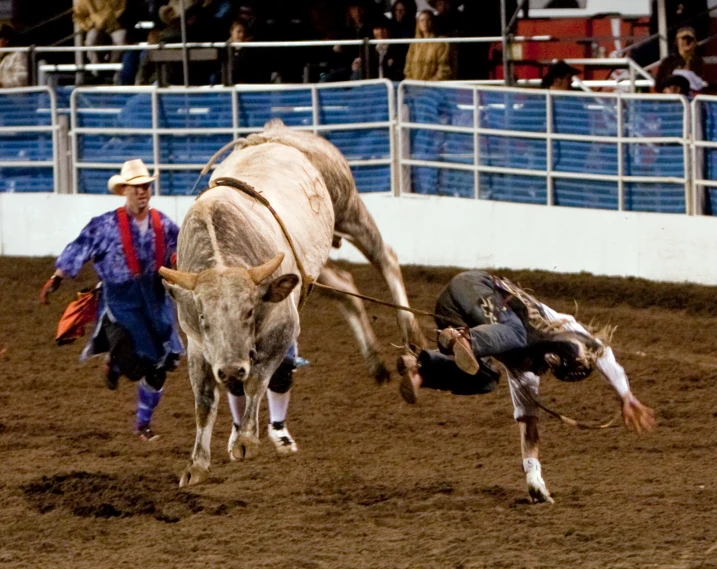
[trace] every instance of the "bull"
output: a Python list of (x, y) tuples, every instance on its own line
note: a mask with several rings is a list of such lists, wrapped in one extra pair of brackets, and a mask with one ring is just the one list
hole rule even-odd
[[(214, 185), (200, 195), (186, 214), (178, 240), (177, 270), (161, 269), (165, 286), (177, 302), (179, 322), (187, 336), (189, 376), (195, 397), (197, 433), (190, 463), (181, 476), (180, 486), (199, 484), (208, 477), (211, 459), (210, 444), (221, 388), (235, 395), (246, 394), (246, 405), (241, 426), (230, 438), (230, 457), (245, 458), (255, 457), (259, 448), (259, 405), (271, 378), (300, 332), (298, 306), (307, 280), (318, 277), (327, 260), (332, 244), (335, 220), (331, 198), (323, 177), (302, 152), (288, 145), (268, 142), (247, 146), (229, 155), (213, 174)], [(267, 199), (285, 226), (285, 232), (270, 210), (250, 195), (221, 183), (220, 177), (233, 177), (236, 186), (248, 187)]]

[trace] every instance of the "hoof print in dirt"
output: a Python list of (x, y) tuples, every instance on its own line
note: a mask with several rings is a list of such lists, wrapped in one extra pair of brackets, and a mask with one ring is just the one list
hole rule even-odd
[[(114, 475), (81, 471), (68, 474), (42, 477), (21, 486), (25, 498), (36, 511), (44, 513), (57, 509), (63, 509), (78, 517), (89, 518), (123, 518), (139, 516), (148, 516), (165, 523), (174, 523), (205, 510), (214, 511), (223, 504), (214, 504), (211, 498), (202, 497), (176, 489), (176, 478), (169, 474), (156, 476)], [(243, 504), (233, 502), (223, 507), (230, 509)]]

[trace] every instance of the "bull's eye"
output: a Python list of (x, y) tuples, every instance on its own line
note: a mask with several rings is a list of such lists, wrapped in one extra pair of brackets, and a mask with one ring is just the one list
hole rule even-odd
[(250, 319), (253, 315), (253, 308), (247, 311), (244, 318), (246, 319)]
[(208, 324), (203, 313), (200, 313), (198, 316), (200, 326), (204, 329), (206, 329), (208, 328)]

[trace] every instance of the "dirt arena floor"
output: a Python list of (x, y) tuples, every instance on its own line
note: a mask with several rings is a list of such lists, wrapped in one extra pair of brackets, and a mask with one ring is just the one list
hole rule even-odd
[[(213, 469), (210, 482), (189, 491), (177, 489), (178, 475), (187, 463), (194, 439), (193, 399), (185, 366), (171, 376), (154, 424), (162, 438), (145, 444), (131, 436), (136, 388), (124, 380), (116, 392), (107, 391), (100, 377), (100, 361), (79, 364), (80, 344), (57, 348), (53, 343), (57, 317), (76, 290), (92, 281), (91, 271), (61, 289), (48, 307), (37, 305), (37, 292), (51, 272), (51, 259), (0, 259), (0, 567), (105, 568), (443, 568), (717, 568), (717, 479), (715, 465), (717, 428), (717, 290), (705, 287), (649, 284), (643, 281), (521, 272), (507, 274), (558, 309), (573, 311), (577, 300), (580, 320), (618, 325), (614, 346), (639, 398), (657, 410), (657, 431), (641, 438), (620, 428), (597, 432), (577, 431), (545, 415), (541, 422), (543, 472), (556, 504), (530, 505), (521, 468), (518, 432), (505, 379), (491, 395), (464, 397), (424, 390), (419, 406), (407, 406), (398, 396), (397, 381), (379, 388), (368, 378), (350, 333), (331, 303), (314, 295), (303, 313), (301, 351), (312, 365), (297, 371), (289, 424), (302, 450), (295, 458), (278, 460), (264, 434), (260, 457), (247, 463), (230, 463), (225, 450), (231, 422), (227, 404), (223, 399), (213, 439)], [(544, 403), (587, 421), (600, 421), (617, 411), (616, 400), (604, 381), (595, 377), (578, 384), (564, 384), (546, 377), (542, 390)], [(431, 311), (437, 292), (456, 270), (407, 267), (405, 273), (413, 306)], [(399, 336), (391, 310), (371, 305), (375, 327), (392, 370)], [(371, 267), (353, 267), (358, 285), (367, 294), (387, 297), (386, 289)]]

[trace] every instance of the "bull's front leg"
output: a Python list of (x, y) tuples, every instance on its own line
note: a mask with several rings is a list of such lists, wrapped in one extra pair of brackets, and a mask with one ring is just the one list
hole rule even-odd
[(230, 456), (235, 460), (240, 459), (250, 459), (254, 458), (258, 455), (260, 442), (259, 437), (259, 414), (261, 402), (266, 392), (268, 384), (268, 378), (263, 379), (253, 369), (250, 378), (244, 382), (245, 402), (245, 409), (241, 424), (233, 446), (230, 452)]
[(210, 446), (213, 427), (216, 419), (219, 399), (219, 390), (211, 369), (201, 352), (201, 348), (190, 340), (188, 348), (188, 362), (190, 379), (195, 397), (195, 414), (197, 430), (194, 448), (192, 452), (190, 464), (183, 473), (180, 480), (180, 487), (191, 486), (201, 483), (207, 479), (209, 475), (211, 456)]

